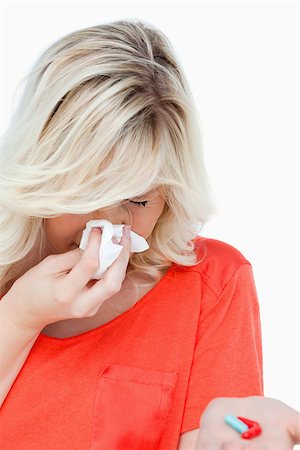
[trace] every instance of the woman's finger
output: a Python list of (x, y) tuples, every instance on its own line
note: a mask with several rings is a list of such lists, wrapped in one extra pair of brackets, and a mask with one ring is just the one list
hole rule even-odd
[(59, 288), (71, 299), (77, 297), (91, 279), (99, 264), (99, 251), (101, 240), (101, 232), (97, 231), (97, 229), (93, 228), (90, 233), (87, 246), (78, 262), (70, 271), (60, 282)]
[(130, 235), (126, 237), (123, 230), (123, 235), (120, 244), (123, 248), (119, 256), (113, 263), (106, 271), (103, 278), (94, 284), (90, 289), (86, 289), (83, 295), (84, 303), (92, 310), (99, 307), (99, 298), (100, 298), (107, 293), (107, 298), (108, 298), (119, 291), (125, 278), (130, 255), (131, 247), (131, 239)]

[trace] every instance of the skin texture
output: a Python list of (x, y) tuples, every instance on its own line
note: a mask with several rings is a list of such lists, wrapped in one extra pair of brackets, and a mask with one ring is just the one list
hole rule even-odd
[[(131, 229), (141, 236), (147, 239), (150, 235), (157, 221), (163, 210), (165, 203), (163, 196), (157, 191), (152, 192), (132, 199), (128, 202), (123, 202), (118, 205), (108, 209), (96, 211), (89, 214), (84, 215), (66, 214), (56, 218), (46, 218), (44, 221), (44, 227), (47, 238), (47, 245), (44, 251), (44, 255), (43, 259), (50, 254), (61, 253), (69, 251), (79, 245), (83, 230), (85, 229), (86, 223), (90, 220), (106, 219), (115, 224), (120, 224), (131, 225)], [(148, 202), (145, 206), (132, 203), (133, 201)]]
[[(65, 214), (55, 218), (44, 218), (44, 228), (46, 236), (46, 244), (43, 250), (41, 260), (38, 254), (38, 243), (32, 250), (30, 254), (26, 256), (25, 260), (20, 262), (17, 276), (9, 282), (4, 291), (4, 294), (9, 290), (13, 283), (27, 271), (49, 255), (54, 254), (58, 254), (67, 252), (79, 246), (82, 234), (87, 222), (91, 220), (105, 219), (114, 224), (120, 224), (131, 225), (131, 229), (145, 239), (149, 237), (153, 229), (165, 206), (165, 199), (159, 190), (152, 190), (142, 196), (129, 199), (130, 201), (124, 201), (114, 207), (96, 211), (84, 215), (74, 214)], [(145, 206), (132, 203), (137, 202), (148, 202)], [(93, 284), (94, 280), (89, 283)]]
[[(44, 224), (45, 232), (47, 236), (48, 246), (46, 250), (46, 255), (58, 252), (66, 252), (74, 248), (79, 245), (82, 233), (88, 220), (106, 219), (110, 221), (114, 224), (130, 224), (132, 230), (146, 239), (149, 237), (156, 223), (164, 208), (165, 201), (160, 192), (156, 191), (147, 194), (140, 198), (131, 199), (131, 201), (148, 202), (146, 206), (134, 204), (130, 202), (122, 203), (113, 208), (102, 210), (86, 215), (75, 215), (67, 214), (57, 218), (45, 219)], [(151, 288), (149, 287), (144, 288), (141, 279), (140, 291), (133, 296), (126, 274), (120, 291), (105, 301), (94, 316), (80, 319), (71, 319), (50, 324), (44, 328), (43, 333), (55, 337), (69, 337), (94, 328), (107, 322), (128, 309)], [(90, 280), (87, 285), (89, 287), (93, 286), (98, 280)]]
[[(195, 450), (292, 450), (294, 445), (299, 443), (299, 433), (297, 430), (300, 418), (300, 413), (279, 400), (267, 397), (257, 396), (240, 398), (216, 398), (210, 402), (201, 417), (200, 425)], [(224, 417), (229, 414), (239, 416), (258, 422), (262, 429), (262, 434), (250, 440), (246, 440), (241, 438), (240, 434), (224, 422)]]

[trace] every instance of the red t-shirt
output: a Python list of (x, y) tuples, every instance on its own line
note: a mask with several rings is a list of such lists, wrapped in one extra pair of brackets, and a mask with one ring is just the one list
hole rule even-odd
[(205, 256), (202, 262), (190, 268), (174, 264), (157, 284), (129, 310), (105, 324), (76, 336), (65, 338), (54, 338), (40, 333), (0, 410), (1, 449), (6, 450), (177, 450), (180, 433), (199, 428), (200, 417), (210, 400), (216, 397), (243, 397), (263, 394), (263, 380), (261, 330), (259, 307), (252, 266), (239, 250), (223, 241), (197, 236), (195, 240), (198, 254)]

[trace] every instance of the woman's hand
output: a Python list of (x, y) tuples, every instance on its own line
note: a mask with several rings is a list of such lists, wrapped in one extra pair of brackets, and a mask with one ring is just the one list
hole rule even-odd
[(123, 234), (120, 244), (123, 248), (119, 256), (107, 270), (103, 279), (93, 281), (92, 277), (99, 264), (99, 249), (102, 233), (94, 228), (90, 234), (87, 247), (84, 252), (80, 249), (75, 249), (61, 254), (48, 256), (38, 264), (30, 269), (17, 279), (7, 293), (3, 296), (1, 303), (6, 309), (6, 315), (13, 323), (22, 328), (41, 330), (47, 324), (65, 319), (91, 317), (96, 314), (102, 303), (120, 290), (126, 274), (126, 269), (129, 261), (131, 246), (131, 237)]
[[(196, 450), (291, 450), (299, 441), (300, 413), (282, 402), (272, 398), (256, 396), (251, 397), (235, 398), (230, 398), (222, 397), (213, 399), (206, 408), (201, 417), (200, 424), (200, 428), (197, 441)], [(241, 434), (225, 423), (224, 416), (229, 415), (239, 416), (259, 423), (263, 432), (260, 435), (249, 440), (242, 439)]]

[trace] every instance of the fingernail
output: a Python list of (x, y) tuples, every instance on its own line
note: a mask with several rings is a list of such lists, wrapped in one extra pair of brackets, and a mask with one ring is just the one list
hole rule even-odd
[(125, 226), (125, 233), (126, 237), (130, 237), (131, 235), (130, 230), (131, 232), (131, 226)]

